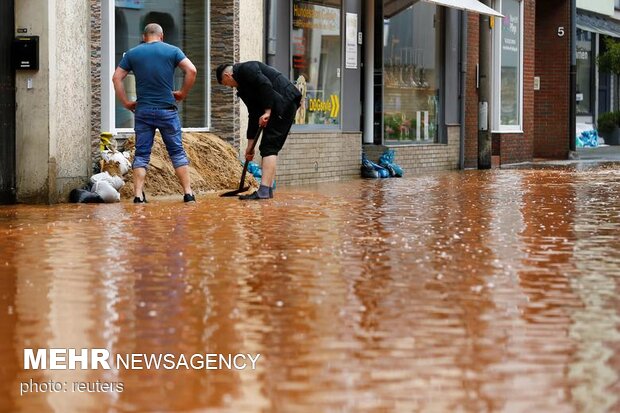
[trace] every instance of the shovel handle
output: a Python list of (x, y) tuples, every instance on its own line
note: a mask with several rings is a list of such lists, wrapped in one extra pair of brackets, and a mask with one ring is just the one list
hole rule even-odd
[[(249, 163), (249, 160), (245, 159), (244, 165), (243, 169), (239, 186), (239, 190), (243, 189), (246, 175)], [(263, 127), (259, 127), (255, 137), (250, 147), (250, 152), (254, 151), (254, 149), (260, 137), (262, 130), (263, 132)]]

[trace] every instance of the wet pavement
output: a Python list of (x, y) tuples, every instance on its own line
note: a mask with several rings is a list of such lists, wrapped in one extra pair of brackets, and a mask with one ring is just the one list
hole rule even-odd
[(584, 161), (611, 161), (620, 162), (620, 145), (606, 145), (593, 148), (578, 148), (576, 152), (579, 160)]
[[(450, 172), (400, 179), (354, 181), (279, 189), (274, 200), (244, 203), (233, 199), (202, 196), (196, 205), (185, 205), (177, 200), (154, 200), (149, 204), (0, 206), (0, 412), (620, 412), (620, 166), (615, 163), (561, 168)], [(255, 369), (23, 370), (23, 349), (107, 348), (112, 354), (261, 354)], [(20, 395), (23, 382), (123, 383), (123, 391), (33, 391)]]

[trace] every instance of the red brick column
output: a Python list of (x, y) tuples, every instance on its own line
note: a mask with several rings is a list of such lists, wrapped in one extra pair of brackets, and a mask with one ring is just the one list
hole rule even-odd
[(466, 96), (465, 123), (465, 149), (464, 164), (465, 168), (477, 168), (478, 164), (478, 91), (476, 86), (477, 80), (476, 66), (479, 59), (479, 15), (474, 13), (469, 13), (468, 22), (467, 55)]
[[(534, 157), (566, 159), (569, 151), (569, 105), (571, 101), (570, 92), (570, 0), (549, 0), (536, 3), (536, 14), (537, 20), (535, 28), (536, 33), (535, 74), (540, 77), (541, 85), (540, 90), (535, 92), (534, 133)], [(565, 33), (563, 37), (558, 37), (558, 29), (562, 25)]]
[(522, 122), (523, 134), (497, 134), (499, 142), (499, 155), (501, 164), (531, 161), (533, 157), (534, 125), (536, 111), (534, 97), (534, 83), (536, 40), (536, 2), (533, 0), (524, 0), (523, 53), (523, 117)]

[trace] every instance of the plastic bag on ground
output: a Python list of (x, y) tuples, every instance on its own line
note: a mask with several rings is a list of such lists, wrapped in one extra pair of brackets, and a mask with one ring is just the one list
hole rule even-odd
[(106, 170), (105, 172), (99, 173), (91, 176), (90, 180), (92, 184), (101, 181), (105, 181), (111, 184), (114, 189), (119, 190), (125, 184), (122, 178), (118, 176), (113, 176), (109, 174)]
[(385, 168), (389, 171), (390, 176), (395, 177), (403, 177), (403, 170), (398, 164), (394, 163), (394, 159), (395, 155), (394, 150), (389, 149), (384, 152), (381, 156), (379, 160), (379, 165)]
[(386, 178), (390, 176), (389, 171), (385, 168), (373, 162), (368, 159), (365, 153), (362, 153), (362, 160), (361, 173), (362, 177), (367, 178)]
[(97, 193), (89, 191), (85, 189), (76, 188), (71, 191), (69, 195), (69, 201), (72, 203), (103, 203), (104, 201)]
[[(251, 161), (248, 164), (248, 166), (247, 171), (252, 174), (257, 181), (261, 181), (262, 175), (262, 171), (261, 167), (257, 164)], [(276, 181), (274, 180), (273, 184), (272, 189), (276, 189)]]
[(251, 173), (258, 181), (262, 176), (262, 172), (261, 167), (257, 164), (251, 161), (248, 164), (247, 172)]
[(587, 131), (582, 131), (580, 135), (576, 139), (576, 148), (591, 147), (597, 147), (599, 144), (599, 139), (598, 134), (596, 130), (585, 130)]
[(94, 183), (92, 190), (96, 193), (102, 198), (104, 202), (109, 203), (120, 202), (120, 194), (108, 181), (102, 180)]

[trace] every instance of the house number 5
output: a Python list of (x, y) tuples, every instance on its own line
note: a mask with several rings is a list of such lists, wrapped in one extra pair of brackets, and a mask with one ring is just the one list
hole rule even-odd
[(565, 33), (565, 28), (563, 26), (559, 26), (561, 27), (558, 27), (558, 37), (564, 37)]

